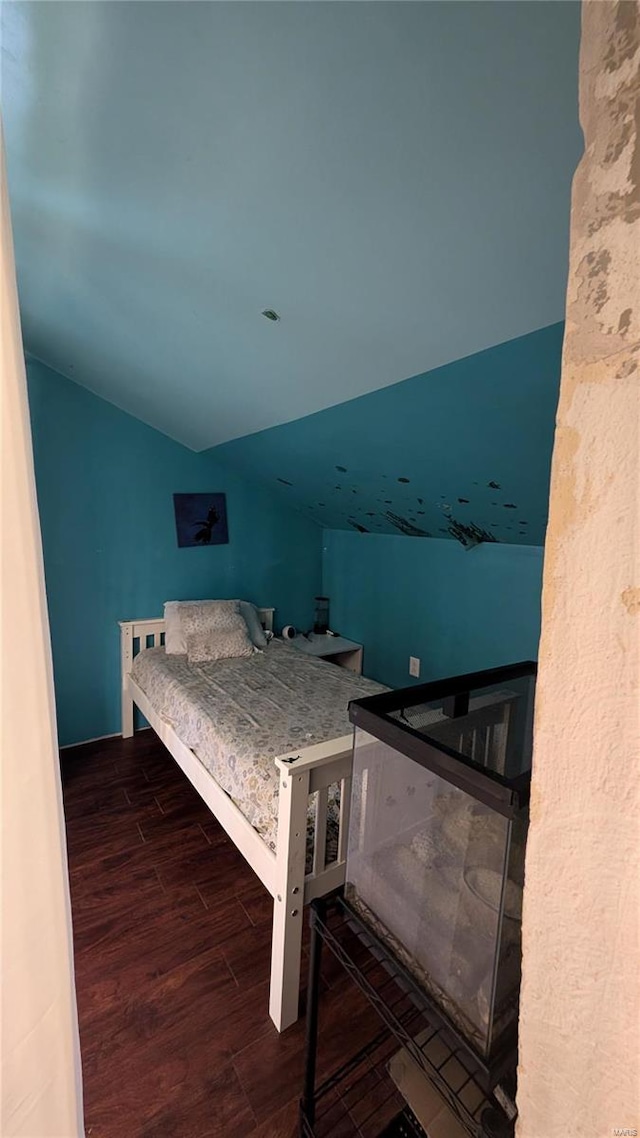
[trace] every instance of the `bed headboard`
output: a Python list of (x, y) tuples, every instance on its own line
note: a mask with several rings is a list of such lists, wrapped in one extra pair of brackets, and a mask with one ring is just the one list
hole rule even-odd
[[(121, 632), (121, 661), (123, 674), (130, 672), (134, 657), (138, 651), (148, 648), (164, 645), (165, 621), (162, 617), (118, 622)], [(268, 608), (256, 606), (259, 618), (265, 631), (273, 632), (274, 608)]]

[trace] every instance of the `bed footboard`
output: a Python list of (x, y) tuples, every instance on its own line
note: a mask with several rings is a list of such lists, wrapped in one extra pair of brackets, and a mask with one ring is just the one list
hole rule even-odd
[[(293, 754), (275, 759), (280, 779), (271, 969), (269, 1014), (279, 1031), (283, 1031), (298, 1019), (303, 910), (306, 903), (333, 890), (344, 882), (351, 787), (352, 753), (352, 735), (306, 748), (298, 755)], [(340, 784), (340, 811), (336, 858), (328, 863), (326, 846), (328, 793), (335, 782)], [(307, 813), (310, 793), (316, 796), (316, 813), (313, 840), (312, 871), (306, 872), (307, 848)]]

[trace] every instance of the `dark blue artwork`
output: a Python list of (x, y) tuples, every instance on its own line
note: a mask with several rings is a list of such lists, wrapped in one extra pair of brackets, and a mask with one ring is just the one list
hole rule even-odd
[(173, 495), (178, 543), (178, 547), (205, 546), (228, 543), (228, 531), (226, 505), (226, 496), (222, 493), (177, 493)]

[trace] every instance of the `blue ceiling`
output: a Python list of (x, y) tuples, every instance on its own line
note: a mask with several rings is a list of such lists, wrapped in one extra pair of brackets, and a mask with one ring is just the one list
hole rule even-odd
[[(577, 122), (578, 3), (346, 3), (4, 2), (2, 96), (24, 336), (27, 349), (58, 371), (196, 450), (299, 418), (550, 325), (563, 318), (570, 183), (582, 144)], [(430, 473), (422, 499), (468, 497), (472, 483), (500, 477), (509, 488), (520, 478), (517, 453), (510, 463), (484, 462), (435, 486)], [(464, 410), (454, 384), (437, 416), (452, 454)], [(398, 477), (423, 460), (408, 453), (406, 463), (368, 462), (369, 497), (380, 497), (375, 477)], [(348, 467), (348, 482), (356, 479), (342, 444), (321, 461)], [(418, 442), (427, 456), (434, 443), (427, 408)], [(281, 312), (280, 323), (270, 323), (259, 314), (267, 305)], [(486, 432), (492, 438), (491, 407), (485, 398)], [(523, 420), (536, 410), (520, 401)], [(495, 525), (481, 510), (477, 524)], [(430, 515), (425, 530), (442, 529)]]

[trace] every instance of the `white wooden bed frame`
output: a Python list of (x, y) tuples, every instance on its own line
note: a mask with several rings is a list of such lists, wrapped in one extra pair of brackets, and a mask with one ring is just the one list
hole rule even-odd
[[(119, 622), (121, 633), (122, 705), (122, 737), (128, 738), (134, 735), (134, 703), (138, 707), (274, 900), (269, 1014), (278, 1030), (283, 1031), (298, 1019), (303, 906), (344, 883), (350, 800), (352, 760), (352, 734), (274, 758), (280, 779), (276, 852), (274, 853), (192, 751), (154, 709), (131, 675), (137, 641), (140, 650), (160, 645), (166, 622), (162, 618)], [(340, 783), (340, 809), (337, 860), (326, 863), (326, 843), (328, 788), (336, 782)], [(317, 798), (312, 871), (305, 874), (308, 800), (311, 793)], [(273, 609), (257, 609), (263, 625), (270, 632), (273, 628)]]

